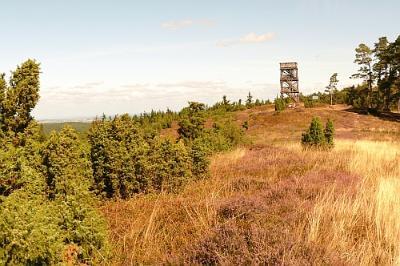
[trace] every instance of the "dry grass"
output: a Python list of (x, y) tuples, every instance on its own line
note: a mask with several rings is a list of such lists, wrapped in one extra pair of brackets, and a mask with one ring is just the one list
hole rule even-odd
[(381, 142), (360, 141), (353, 143), (342, 143), (339, 148), (352, 151), (349, 164), (349, 170), (360, 175), (362, 179), (355, 195), (337, 194), (329, 190), (320, 197), (310, 217), (310, 227), (308, 231), (308, 241), (314, 245), (320, 245), (331, 251), (336, 251), (348, 264), (375, 265), (391, 265), (400, 263), (400, 144), (391, 142)]
[[(122, 265), (145, 264), (220, 264), (224, 265), (241, 264), (276, 264), (295, 265), (346, 264), (350, 265), (379, 264), (399, 264), (400, 238), (400, 145), (398, 141), (398, 124), (347, 112), (342, 108), (331, 110), (326, 108), (290, 110), (274, 116), (271, 107), (249, 110), (237, 114), (237, 120), (250, 120), (250, 128), (248, 133), (254, 140), (253, 144), (230, 152), (216, 155), (212, 158), (210, 178), (191, 183), (179, 194), (141, 195), (127, 201), (105, 202), (102, 210), (109, 223), (110, 237), (116, 255), (110, 263)], [(303, 151), (298, 143), (301, 133), (315, 113), (324, 118), (334, 118), (339, 137), (334, 150), (330, 152), (316, 151)], [(388, 141), (372, 141), (380, 138)]]

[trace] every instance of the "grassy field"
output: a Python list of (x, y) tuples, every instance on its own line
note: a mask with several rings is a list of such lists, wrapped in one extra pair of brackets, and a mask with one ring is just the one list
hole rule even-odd
[[(345, 106), (325, 107), (309, 109), (299, 108), (276, 114), (270, 105), (235, 113), (234, 117), (239, 123), (248, 120), (250, 125), (247, 134), (253, 143), (228, 152), (215, 155), (212, 159), (210, 177), (190, 184), (181, 192), (177, 194), (140, 195), (127, 201), (111, 201), (104, 203), (101, 209), (108, 222), (111, 243), (114, 255), (113, 264), (125, 265), (138, 264), (276, 264), (297, 265), (302, 264), (381, 265), (400, 264), (400, 123), (359, 114), (348, 111)], [(308, 126), (312, 116), (320, 116), (324, 122), (329, 118), (333, 119), (336, 130), (335, 148), (331, 152), (303, 150), (300, 145), (301, 134)], [(170, 128), (167, 134), (174, 134)]]

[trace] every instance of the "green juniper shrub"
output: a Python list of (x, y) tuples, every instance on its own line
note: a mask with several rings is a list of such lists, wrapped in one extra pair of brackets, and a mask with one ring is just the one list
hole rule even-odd
[(313, 99), (309, 98), (310, 97), (305, 97), (303, 101), (304, 103), (304, 107), (307, 108), (311, 108), (315, 107), (315, 105)]
[[(88, 139), (90, 146), (90, 154), (95, 184), (95, 189), (98, 193), (110, 198), (112, 197), (127, 198), (134, 194), (148, 190), (151, 183), (150, 178), (145, 174), (147, 165), (146, 161), (150, 147), (146, 140), (144, 130), (140, 129), (136, 121), (127, 115), (115, 116), (112, 120), (104, 118), (93, 122), (88, 134)], [(147, 136), (149, 140), (152, 138)]]
[(329, 119), (328, 120), (325, 127), (324, 132), (326, 144), (328, 148), (333, 148), (334, 144), (334, 134), (335, 130), (334, 128), (333, 121)]
[(192, 161), (192, 173), (194, 178), (198, 179), (206, 177), (208, 174), (209, 166), (210, 162), (209, 158), (210, 150), (203, 141), (202, 139), (197, 139), (193, 141), (189, 147), (190, 154)]
[(278, 97), (274, 100), (275, 110), (278, 113), (282, 111), (286, 108), (286, 104), (285, 100), (279, 97)]
[(33, 119), (31, 112), (36, 105), (39, 99), (39, 91), (40, 83), (39, 79), (40, 69), (40, 64), (33, 60), (29, 59), (16, 68), (16, 70), (11, 72), (11, 77), (8, 85), (5, 80), (4, 74), (0, 74), (0, 127), (2, 131), (11, 136), (15, 136), (19, 133), (24, 132), (25, 129)]
[(178, 130), (179, 138), (184, 140), (186, 142), (191, 141), (201, 136), (204, 130), (205, 118), (205, 105), (201, 103), (193, 102), (189, 102), (189, 107), (187, 107), (187, 116), (182, 119), (178, 124), (179, 126)]
[(204, 130), (203, 135), (199, 138), (204, 144), (208, 152), (208, 154), (212, 154), (214, 152), (226, 151), (229, 150), (245, 141), (243, 129), (230, 120), (223, 122), (215, 122), (212, 128)]
[(154, 142), (154, 144), (151, 148), (151, 152), (149, 156), (149, 174), (151, 178), (152, 189), (159, 191), (175, 192), (180, 190), (192, 177), (192, 160), (189, 152), (182, 141), (175, 142), (167, 138), (167, 139), (158, 138)]
[(78, 257), (79, 261), (86, 261), (98, 255), (106, 246), (106, 228), (105, 223), (96, 209), (96, 198), (89, 190), (93, 183), (92, 171), (89, 159), (87, 147), (83, 146), (79, 139), (77, 132), (67, 125), (60, 133), (53, 133), (45, 144), (41, 152), (43, 160), (43, 171), (46, 177), (46, 188), (45, 190), (49, 200), (53, 202), (60, 211), (60, 219), (59, 224), (63, 230), (64, 243), (67, 245), (75, 244), (78, 249)]
[[(60, 225), (61, 221), (60, 212), (54, 202), (49, 202), (43, 193), (34, 193), (32, 187), (25, 187), (14, 192), (6, 198), (0, 204), (0, 265), (53, 265), (58, 264), (61, 260), (61, 256), (64, 245), (64, 233)], [(38, 180), (45, 180), (37, 173), (28, 171), (26, 168), (20, 172), (27, 177)], [(44, 186), (34, 189), (41, 191)]]
[(303, 147), (307, 148), (311, 147), (320, 148), (324, 146), (325, 144), (325, 138), (323, 130), (323, 127), (320, 118), (316, 117), (313, 117), (309, 128), (306, 132), (302, 134), (302, 141)]
[(333, 122), (330, 120), (328, 120), (325, 130), (319, 117), (313, 117), (309, 128), (304, 134), (303, 132), (301, 142), (304, 148), (309, 149), (307, 148), (324, 149), (329, 149), (333, 147), (333, 137), (334, 131)]
[[(99, 263), (107, 256), (106, 226), (104, 221), (98, 212), (96, 198), (89, 191), (91, 176), (90, 166), (85, 148), (79, 143), (76, 133), (71, 128), (67, 128), (58, 133), (53, 133), (40, 150), (41, 168), (35, 169), (36, 165), (28, 161), (33, 157), (27, 157), (25, 152), (21, 152), (21, 148), (7, 150), (11, 154), (8, 159), (14, 161), (15, 156), (19, 157), (15, 164), (19, 167), (4, 168), (6, 176), (10, 174), (19, 176), (22, 184), (1, 199), (0, 208), (0, 265), (52, 265), (66, 263), (78, 264)], [(73, 261), (63, 261), (63, 252), (72, 245), (76, 246), (76, 255)]]

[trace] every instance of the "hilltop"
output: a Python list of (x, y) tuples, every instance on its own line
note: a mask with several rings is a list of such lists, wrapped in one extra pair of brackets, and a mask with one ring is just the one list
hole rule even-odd
[[(400, 123), (386, 120), (377, 117), (355, 113), (349, 107), (344, 105), (289, 109), (279, 113), (275, 113), (272, 104), (233, 113), (235, 122), (249, 121), (249, 128), (246, 134), (251, 140), (251, 144), (244, 145), (229, 152), (219, 153), (212, 157), (210, 178), (194, 182), (186, 186), (183, 191), (176, 194), (140, 195), (128, 200), (106, 202), (101, 209), (107, 219), (112, 245), (116, 253), (114, 263), (123, 265), (140, 263), (147, 264), (161, 263), (230, 264), (356, 264), (390, 263), (399, 256), (398, 240), (399, 230), (398, 210), (400, 206), (400, 185), (398, 181), (400, 170), (398, 162), (400, 154)], [(322, 120), (333, 119), (336, 130), (335, 147), (331, 152), (303, 150), (300, 145), (301, 134), (308, 126), (313, 116), (319, 116)], [(173, 135), (177, 125), (163, 133)]]

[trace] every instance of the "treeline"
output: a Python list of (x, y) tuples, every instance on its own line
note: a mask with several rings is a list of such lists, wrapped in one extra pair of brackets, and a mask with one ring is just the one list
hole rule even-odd
[[(362, 79), (362, 84), (345, 88), (341, 90), (332, 90), (333, 103), (343, 103), (351, 105), (357, 109), (373, 112), (390, 111), (396, 109), (400, 110), (400, 35), (396, 40), (391, 42), (385, 37), (381, 37), (374, 44), (372, 48), (365, 44), (360, 44), (355, 50), (355, 63), (360, 66), (359, 70), (351, 77), (357, 79)], [(319, 103), (330, 103), (330, 94), (326, 93), (316, 93), (306, 96), (302, 96), (301, 100), (305, 103), (306, 107), (311, 107)], [(313, 100), (311, 96), (318, 96), (318, 100)]]
[(360, 78), (365, 82), (359, 86), (348, 88), (348, 100), (350, 104), (357, 108), (367, 109), (371, 109), (379, 111), (389, 111), (397, 105), (400, 109), (400, 35), (396, 40), (391, 42), (385, 37), (379, 38), (372, 48), (362, 43), (355, 50), (356, 52), (355, 61), (360, 67), (357, 73), (352, 76), (355, 78)]
[[(33, 119), (31, 112), (39, 98), (39, 83), (40, 64), (33, 60), (27, 60), (11, 73), (11, 78), (7, 81), (4, 74), (0, 75), (0, 265), (13, 265), (92, 264), (102, 263), (109, 255), (105, 222), (98, 212), (97, 207), (100, 201), (110, 198), (128, 198), (139, 193), (176, 192), (190, 181), (208, 177), (209, 155), (215, 152), (227, 150), (245, 141), (244, 132), (249, 124), (237, 125), (227, 116), (216, 116), (222, 119), (212, 120), (215, 114), (222, 114), (242, 108), (249, 108), (262, 103), (258, 100), (253, 101), (250, 93), (245, 104), (238, 102), (231, 103), (225, 96), (221, 102), (209, 107), (201, 103), (190, 102), (188, 106), (179, 112), (165, 111), (151, 112), (133, 116), (127, 115), (97, 118), (91, 125), (87, 135), (83, 139), (72, 127), (66, 126), (59, 132), (54, 131), (48, 135), (44, 135), (39, 124)], [(173, 122), (178, 124), (178, 138), (160, 135), (162, 129), (171, 127)], [(206, 127), (208, 121), (212, 124)]]

